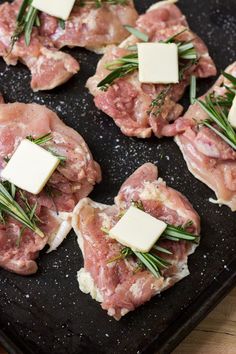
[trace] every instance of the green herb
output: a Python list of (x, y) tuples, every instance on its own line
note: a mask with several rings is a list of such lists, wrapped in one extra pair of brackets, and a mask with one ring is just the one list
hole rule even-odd
[(184, 77), (185, 72), (190, 68), (197, 63), (197, 59), (193, 59), (193, 60), (184, 61), (179, 63), (179, 80), (181, 81)]
[(190, 79), (190, 102), (192, 105), (195, 101), (196, 97), (196, 76), (192, 75)]
[(232, 85), (236, 87), (236, 77), (235, 77), (230, 74), (226, 72), (222, 72), (222, 75), (229, 80), (232, 84)]
[(161, 276), (162, 269), (164, 268), (168, 268), (171, 264), (162, 258), (152, 253), (144, 253), (133, 251), (136, 256), (145, 266), (153, 275), (157, 277)]
[[(229, 145), (236, 151), (236, 133), (231, 125), (228, 120), (228, 110), (223, 107), (219, 103), (219, 98), (212, 94), (210, 94), (205, 97), (205, 101), (197, 99), (195, 100), (208, 115), (210, 118), (200, 123), (206, 126), (213, 131), (225, 141)], [(216, 124), (214, 125), (211, 124)]]
[(137, 38), (141, 40), (143, 42), (148, 42), (149, 38), (148, 35), (129, 25), (125, 25), (124, 28), (133, 35)]
[(10, 52), (13, 49), (14, 45), (19, 39), (22, 34), (24, 34), (25, 38), (25, 42), (28, 47), (29, 45), (31, 40), (31, 36), (33, 28), (34, 25), (39, 27), (40, 23), (38, 16), (38, 10), (34, 8), (31, 4), (33, 0), (24, 0), (19, 10), (16, 21), (16, 27), (14, 32), (11, 38), (10, 48)]
[(192, 42), (183, 42), (181, 43), (177, 43), (178, 49), (178, 54), (180, 59), (191, 60), (196, 60), (197, 58), (197, 53), (195, 48)]
[[(163, 268), (167, 268), (170, 264), (169, 262), (158, 256), (153, 252), (145, 253), (134, 251), (130, 248), (128, 247), (124, 247), (118, 255), (111, 259), (107, 262), (108, 264), (119, 260), (127, 258), (131, 256), (136, 256), (140, 263), (139, 267), (139, 269), (141, 265), (147, 268), (154, 276), (159, 277)], [(163, 253), (170, 254), (172, 253), (161, 247), (152, 248), (154, 252), (155, 249)]]
[(27, 213), (14, 199), (13, 197), (4, 185), (4, 183), (0, 183), (0, 209), (1, 215), (6, 214), (12, 217), (18, 221), (22, 224), (27, 228), (28, 228), (34, 232), (41, 237), (45, 237), (42, 231), (38, 228), (36, 224), (32, 219), (35, 212), (36, 207), (30, 208), (30, 211), (29, 216)]
[(171, 254), (173, 253), (168, 250), (164, 248), (157, 245), (154, 245), (152, 249), (166, 254), (173, 255)]
[[(36, 213), (35, 215), (37, 207), (37, 203), (36, 201), (33, 207), (30, 206), (28, 201), (26, 197), (22, 191), (19, 191), (21, 196), (22, 202), (23, 200), (25, 207), (26, 205), (26, 214), (28, 215), (29, 219), (35, 223), (37, 222), (35, 221), (40, 221), (36, 215)], [(20, 231), (19, 237), (18, 238), (16, 242), (17, 247), (21, 246), (20, 245), (21, 240), (25, 230), (27, 229), (25, 228), (27, 227), (23, 226)]]
[(183, 42), (176, 40), (177, 37), (188, 30), (189, 29), (185, 29), (168, 38), (164, 43), (176, 43), (178, 47), (178, 54), (180, 59), (185, 59), (189, 60), (193, 59), (196, 60), (197, 58), (197, 53), (195, 48), (191, 40), (187, 41), (188, 42)]
[(171, 88), (171, 85), (167, 85), (157, 96), (155, 99), (153, 99), (150, 105), (150, 110), (146, 112), (155, 116), (156, 116), (160, 114), (162, 110), (165, 100)]
[(59, 27), (60, 25), (61, 29), (65, 30), (66, 25), (65, 20), (59, 19), (58, 18)]
[(182, 240), (190, 242), (194, 242), (194, 243), (198, 242), (199, 236), (188, 232), (182, 227), (178, 227), (171, 225), (167, 225), (167, 227), (164, 232), (161, 236), (162, 239), (166, 239), (177, 242)]
[[(133, 255), (133, 251), (128, 247), (126, 247), (122, 249), (118, 255), (113, 258), (109, 259), (107, 262), (107, 264), (112, 263), (121, 259), (123, 259)], [(109, 231), (108, 232), (109, 234)]]
[(38, 145), (43, 145), (47, 143), (47, 142), (52, 140), (52, 136), (51, 133), (48, 133), (38, 138), (33, 138), (31, 135), (26, 137), (26, 139), (27, 139), (34, 143)]
[(101, 90), (106, 91), (109, 86), (116, 80), (119, 78), (125, 77), (126, 76), (134, 71), (138, 70), (138, 55), (139, 54), (135, 53), (134, 54), (130, 54), (123, 57), (117, 60), (107, 64), (106, 67), (109, 70), (111, 70), (111, 73), (106, 76), (103, 80), (98, 83), (97, 88), (98, 86)]

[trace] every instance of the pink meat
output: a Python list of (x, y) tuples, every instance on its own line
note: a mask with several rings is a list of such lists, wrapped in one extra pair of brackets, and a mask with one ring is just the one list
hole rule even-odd
[(17, 0), (12, 3), (4, 2), (0, 7), (0, 54), (8, 65), (16, 65), (19, 60), (28, 67), (32, 74), (31, 86), (34, 91), (45, 90), (50, 90), (62, 84), (70, 79), (75, 74), (79, 71), (79, 63), (70, 55), (59, 51), (55, 48), (52, 41), (48, 38), (39, 35), (38, 30), (34, 28), (30, 45), (26, 46), (23, 36), (15, 45), (11, 51), (11, 37), (14, 32), (16, 24), (16, 17), (22, 1), (21, 0)]
[(51, 40), (57, 48), (61, 48), (65, 46), (73, 47), (77, 46), (84, 47), (95, 50), (100, 48), (109, 44), (118, 44), (127, 37), (129, 33), (125, 29), (122, 25), (134, 25), (138, 15), (134, 7), (132, 0), (129, 0), (126, 5), (116, 5), (104, 4), (99, 8), (92, 4), (83, 6), (75, 5), (69, 19), (65, 24), (65, 29), (62, 29), (58, 23), (57, 19), (46, 14), (41, 14), (41, 21), (40, 34), (45, 37), (50, 38)]
[[(44, 135), (50, 132), (53, 138), (44, 146), (55, 152), (66, 157), (66, 161), (64, 165), (60, 165), (52, 176), (43, 192), (36, 196), (26, 193), (29, 203), (33, 206), (37, 200), (37, 209), (36, 213), (41, 221), (39, 226), (45, 234), (45, 238), (41, 238), (34, 233), (27, 229), (24, 233), (19, 248), (17, 242), (22, 225), (8, 217), (6, 225), (0, 225), (0, 266), (19, 274), (26, 275), (34, 273), (37, 269), (37, 265), (35, 261), (39, 252), (46, 244), (50, 235), (54, 234), (58, 227), (58, 221), (51, 214), (52, 211), (67, 212), (71, 212), (78, 201), (89, 194), (92, 190), (95, 183), (99, 182), (101, 178), (100, 166), (94, 161), (90, 152), (83, 138), (75, 131), (67, 126), (59, 119), (57, 115), (44, 106), (33, 104), (14, 103), (12, 104), (0, 104), (0, 173), (6, 164), (5, 160), (6, 156), (10, 158), (22, 139), (30, 135), (36, 138)], [(21, 204), (21, 200), (17, 194), (17, 199)]]
[(112, 239), (101, 230), (102, 227), (110, 228), (118, 221), (120, 213), (127, 209), (133, 201), (142, 201), (145, 211), (158, 218), (174, 225), (182, 225), (191, 220), (192, 224), (188, 230), (196, 234), (200, 233), (200, 224), (199, 217), (189, 202), (183, 195), (169, 187), (161, 179), (157, 179), (157, 169), (152, 163), (146, 163), (133, 173), (122, 186), (115, 200), (115, 206), (100, 206), (89, 199), (85, 199), (79, 203), (77, 212), (74, 218), (74, 228), (78, 231), (80, 244), (84, 255), (84, 268), (91, 276), (103, 299), (101, 306), (114, 318), (119, 319), (128, 312), (150, 300), (151, 297), (171, 286), (188, 274), (187, 265), (187, 258), (195, 249), (196, 245), (183, 242), (162, 241), (161, 245), (174, 253), (170, 256), (159, 254), (170, 261), (172, 265), (164, 271), (160, 278), (154, 277), (149, 271), (138, 268), (136, 259), (120, 260), (111, 263), (107, 262), (117, 256), (122, 248), (121, 244)]
[[(199, 179), (210, 187), (215, 193), (217, 197), (218, 203), (228, 205), (234, 212), (236, 209), (236, 152), (224, 141), (210, 129), (202, 126), (196, 125), (196, 122), (201, 122), (207, 118), (207, 115), (197, 103), (189, 107), (189, 109), (181, 120), (182, 126), (177, 126), (178, 122), (174, 123), (169, 130), (170, 135), (176, 135), (176, 141), (180, 148), (188, 165), (189, 170), (193, 173), (195, 177)], [(225, 95), (225, 90), (223, 83), (229, 86), (229, 82), (221, 76), (211, 90), (220, 95)], [(236, 77), (236, 62), (225, 70)]]
[(150, 112), (150, 106), (152, 102), (168, 85), (141, 84), (138, 79), (138, 71), (132, 73), (123, 78), (117, 79), (113, 85), (109, 87), (107, 91), (102, 91), (96, 86), (100, 81), (108, 75), (109, 71), (105, 68), (105, 64), (130, 53), (126, 47), (137, 43), (138, 39), (131, 36), (118, 47), (114, 46), (107, 48), (105, 54), (98, 64), (96, 74), (88, 80), (87, 86), (94, 98), (95, 105), (104, 112), (111, 117), (124, 134), (128, 136), (135, 136), (141, 138), (149, 137), (153, 134), (159, 137), (165, 135), (169, 135), (164, 131), (181, 115), (183, 108), (178, 103), (186, 88), (189, 84), (190, 76), (194, 75), (201, 78), (211, 76), (216, 74), (216, 69), (205, 45), (199, 37), (189, 30), (185, 18), (178, 8), (171, 3), (150, 11), (145, 14), (140, 16), (136, 23), (137, 28), (148, 35), (150, 41), (160, 41), (169, 38), (187, 28), (188, 30), (178, 36), (178, 40), (183, 41), (192, 41), (198, 54), (198, 62), (190, 67), (184, 72), (183, 77), (179, 84), (172, 84), (163, 102), (160, 112)]

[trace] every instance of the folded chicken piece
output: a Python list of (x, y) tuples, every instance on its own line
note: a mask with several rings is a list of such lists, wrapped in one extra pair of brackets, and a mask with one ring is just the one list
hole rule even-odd
[[(145, 138), (149, 137), (153, 134), (159, 137), (163, 136), (163, 128), (175, 120), (181, 115), (183, 108), (178, 102), (189, 84), (191, 75), (202, 78), (212, 76), (216, 74), (216, 69), (214, 64), (208, 53), (208, 49), (200, 38), (190, 30), (184, 16), (176, 6), (168, 1), (163, 1), (150, 8), (145, 14), (140, 16), (136, 22), (136, 28), (140, 31), (148, 35), (150, 42), (157, 42), (166, 40), (175, 35), (178, 42), (192, 42), (197, 53), (198, 62), (188, 61), (182, 69), (181, 79), (179, 83), (170, 85), (156, 84), (143, 84), (139, 82), (137, 70), (123, 77), (116, 79), (112, 85), (105, 91), (96, 86), (111, 72), (106, 68), (106, 64), (118, 59), (123, 56), (134, 53), (127, 48), (134, 45), (140, 40), (132, 35), (119, 46), (111, 46), (107, 48), (103, 57), (98, 64), (96, 74), (88, 80), (87, 87), (93, 96), (96, 107), (100, 109), (112, 118), (117, 126), (121, 129), (122, 133), (128, 136), (135, 136), (141, 138)], [(156, 108), (152, 109), (155, 101)]]
[(43, 106), (35, 104), (28, 104), (18, 103), (4, 104), (0, 96), (0, 183), (1, 181), (1, 172), (22, 140), (28, 136), (38, 138), (50, 133), (51, 139), (43, 147), (64, 157), (65, 163), (60, 164), (49, 180), (46, 186), (41, 193), (35, 196), (23, 191), (23, 198), (20, 190), (17, 190), (16, 197), (17, 202), (25, 208), (27, 203), (32, 207), (37, 202), (36, 214), (38, 222), (38, 226), (45, 236), (42, 238), (26, 227), (22, 234), (22, 224), (11, 217), (5, 216), (5, 223), (0, 220), (0, 267), (22, 275), (28, 275), (37, 272), (36, 259), (40, 250), (44, 248), (47, 242), (50, 246), (50, 251), (56, 249), (70, 231), (72, 211), (79, 200), (87, 196), (92, 190), (94, 185), (101, 180), (101, 173), (99, 165), (95, 162), (83, 138), (75, 131), (64, 124), (55, 113)]
[[(175, 139), (183, 154), (185, 160), (191, 173), (214, 191), (217, 197), (216, 203), (224, 204), (230, 207), (232, 211), (236, 211), (236, 151), (228, 145), (225, 141), (209, 128), (198, 124), (209, 118), (206, 112), (200, 107), (198, 103), (194, 103), (188, 110), (185, 115), (172, 125), (165, 130), (165, 135), (176, 135)], [(209, 92), (213, 92), (220, 96), (224, 96), (227, 90), (223, 85), (230, 86), (230, 83), (222, 74)], [(236, 77), (236, 62), (235, 62), (227, 68), (226, 72)], [(204, 99), (204, 95), (201, 99)]]
[[(189, 274), (187, 262), (188, 256), (195, 251), (198, 244), (184, 241), (176, 242), (164, 239), (158, 243), (173, 253), (169, 255), (158, 252), (158, 254), (170, 262), (169, 267), (163, 271), (158, 279), (145, 268), (140, 267), (134, 257), (116, 259), (123, 247), (102, 230), (112, 228), (133, 202), (142, 203), (145, 212), (172, 225), (179, 226), (187, 225), (187, 231), (199, 235), (200, 229), (200, 221), (198, 215), (189, 202), (182, 194), (167, 186), (161, 178), (157, 179), (157, 169), (152, 163), (146, 163), (135, 171), (122, 186), (115, 200), (115, 204), (111, 206), (97, 203), (88, 198), (82, 199), (76, 207), (73, 213), (72, 225), (78, 237), (78, 242), (84, 257), (84, 266), (78, 273), (78, 280), (81, 291), (88, 293), (95, 299), (100, 302), (102, 307), (111, 316), (118, 320), (130, 311), (150, 300), (153, 296), (170, 287)], [(111, 262), (112, 259), (118, 260)]]
[(59, 51), (54, 46), (52, 41), (48, 38), (39, 35), (38, 29), (34, 28), (32, 33), (30, 45), (26, 46), (23, 36), (15, 44), (11, 50), (11, 38), (14, 32), (16, 25), (16, 19), (22, 0), (17, 0), (12, 3), (4, 2), (0, 7), (0, 54), (8, 65), (16, 65), (18, 61), (22, 62), (28, 67), (31, 72), (32, 77), (31, 84), (33, 91), (46, 90), (50, 90), (66, 82), (79, 71), (79, 63), (70, 55)]
[(80, 2), (78, 1), (75, 5), (69, 18), (65, 23), (65, 28), (61, 27), (57, 19), (44, 13), (40, 17), (41, 21), (40, 34), (45, 37), (49, 38), (57, 48), (61, 48), (65, 46), (74, 47), (86, 47), (86, 48), (97, 52), (101, 52), (105, 46), (112, 44), (118, 44), (126, 38), (128, 37), (129, 33), (124, 27), (124, 25), (134, 25), (138, 15), (136, 11), (132, 0), (127, 0), (118, 4), (114, 4), (107, 2), (101, 3), (99, 7), (94, 3), (88, 1), (88, 4)]

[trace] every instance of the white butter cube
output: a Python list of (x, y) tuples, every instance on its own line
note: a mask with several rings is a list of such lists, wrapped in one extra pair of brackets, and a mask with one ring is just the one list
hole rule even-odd
[(236, 96), (235, 96), (230, 110), (229, 113), (228, 117), (229, 123), (230, 123), (232, 127), (236, 129)]
[(33, 0), (32, 5), (34, 7), (37, 9), (50, 15), (64, 20), (67, 20), (69, 17), (75, 2), (75, 0)]
[(18, 187), (33, 194), (37, 194), (40, 193), (55, 170), (60, 162), (58, 158), (51, 153), (47, 151), (41, 147), (30, 141), (26, 139), (23, 139), (20, 144), (3, 170), (1, 174), (2, 178), (9, 181)]
[(178, 50), (177, 44), (171, 43), (138, 43), (138, 51), (139, 73), (139, 81), (142, 83), (156, 83), (154, 84), (163, 83), (161, 84), (175, 83), (179, 82)]
[(124, 215), (112, 229), (110, 230), (109, 235), (123, 245), (131, 248), (132, 250), (140, 252), (149, 252), (166, 228), (167, 224), (162, 221), (157, 219), (153, 217), (149, 214), (135, 207), (131, 206)]

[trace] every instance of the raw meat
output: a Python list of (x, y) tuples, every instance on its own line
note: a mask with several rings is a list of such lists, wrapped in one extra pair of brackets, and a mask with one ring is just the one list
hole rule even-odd
[(129, 34), (123, 26), (126, 25), (134, 25), (138, 15), (134, 7), (132, 0), (128, 0), (126, 5), (114, 5), (105, 3), (98, 7), (92, 4), (82, 6), (75, 5), (69, 19), (65, 23), (65, 29), (62, 29), (57, 19), (46, 14), (41, 15), (41, 21), (40, 34), (45, 37), (49, 38), (57, 48), (61, 48), (65, 46), (74, 47), (78, 46), (87, 48), (99, 52), (105, 46), (111, 44), (118, 44), (126, 38)]
[[(75, 206), (80, 199), (87, 196), (92, 190), (95, 183), (99, 182), (101, 178), (100, 166), (94, 161), (90, 152), (83, 138), (75, 131), (67, 126), (59, 119), (57, 115), (45, 107), (35, 104), (28, 104), (18, 103), (6, 104), (2, 103), (0, 106), (0, 175), (2, 170), (6, 164), (6, 158), (10, 158), (22, 139), (28, 136), (37, 138), (51, 132), (52, 140), (46, 143), (44, 147), (66, 158), (66, 162), (60, 165), (51, 177), (45, 188), (39, 195), (35, 196), (25, 193), (27, 199), (32, 207), (37, 200), (37, 207), (36, 214), (41, 221), (39, 226), (46, 236), (42, 238), (26, 228), (18, 247), (17, 242), (22, 225), (18, 222), (11, 218), (7, 218), (6, 224), (0, 224), (0, 266), (16, 273), (24, 275), (35, 273), (37, 269), (36, 259), (40, 250), (49, 242), (50, 250), (54, 250), (62, 241), (70, 231), (71, 227), (71, 214)], [(18, 192), (17, 197), (18, 202), (23, 204)]]
[[(176, 135), (175, 139), (182, 152), (191, 173), (214, 191), (217, 197), (216, 203), (220, 204), (224, 204), (230, 207), (232, 211), (236, 211), (236, 152), (225, 142), (209, 128), (197, 125), (201, 121), (205, 120), (208, 116), (197, 103), (196, 103), (189, 108), (184, 117), (169, 127), (168, 135)], [(229, 81), (221, 75), (210, 91), (224, 96), (226, 89), (221, 85), (225, 84), (229, 85)], [(236, 78), (236, 61), (225, 70)]]
[(176, 38), (180, 41), (192, 41), (199, 57), (196, 64), (192, 64), (183, 73), (183, 77), (179, 84), (170, 85), (170, 86), (158, 112), (150, 112), (150, 108), (152, 101), (166, 89), (168, 85), (141, 84), (138, 79), (138, 72), (136, 71), (122, 78), (118, 79), (104, 92), (97, 87), (98, 83), (108, 75), (109, 71), (105, 68), (105, 64), (109, 63), (118, 58), (128, 54), (133, 53), (126, 47), (136, 44), (139, 40), (132, 35), (119, 46), (112, 46), (108, 47), (103, 57), (98, 64), (96, 74), (88, 80), (87, 86), (91, 94), (95, 97), (94, 101), (96, 106), (112, 118), (124, 135), (131, 136), (135, 136), (141, 138), (146, 138), (154, 134), (158, 137), (164, 136), (163, 129), (180, 116), (183, 108), (178, 102), (189, 84), (190, 76), (195, 75), (202, 78), (214, 75), (216, 74), (216, 69), (214, 64), (203, 41), (189, 29), (185, 18), (181, 12), (175, 5), (164, 2), (163, 4), (158, 3), (158, 8), (153, 7), (145, 14), (140, 16), (136, 23), (136, 28), (149, 36), (149, 41), (156, 41), (165, 40), (179, 33), (185, 29), (188, 29)]
[(31, 42), (29, 46), (26, 45), (23, 36), (15, 44), (12, 50), (10, 50), (11, 44), (11, 37), (14, 32), (16, 24), (16, 17), (22, 1), (21, 0), (17, 0), (12, 3), (4, 2), (0, 7), (0, 54), (8, 65), (16, 65), (19, 60), (28, 67), (32, 75), (31, 86), (33, 91), (46, 90), (52, 89), (62, 84), (70, 79), (75, 74), (79, 71), (79, 63), (70, 55), (59, 51), (55, 48), (52, 41), (48, 38), (39, 35), (38, 29), (34, 28), (33, 30)]
[(110, 229), (119, 220), (121, 213), (128, 209), (131, 203), (141, 201), (146, 212), (170, 224), (177, 226), (182, 226), (191, 220), (192, 224), (188, 227), (188, 231), (199, 235), (200, 229), (200, 221), (198, 215), (189, 202), (182, 194), (166, 186), (166, 184), (160, 177), (157, 181), (157, 169), (152, 163), (146, 163), (135, 171), (122, 186), (113, 206), (98, 204), (87, 198), (82, 199), (76, 207), (73, 214), (72, 225), (78, 236), (78, 242), (84, 256), (84, 267), (78, 273), (78, 279), (81, 290), (86, 293), (90, 293), (93, 298), (100, 302), (103, 309), (111, 316), (118, 320), (130, 311), (150, 300), (151, 297), (170, 287), (189, 274), (187, 263), (188, 255), (194, 252), (197, 244), (183, 241), (177, 242), (162, 240), (159, 244), (173, 252), (171, 256), (160, 255), (169, 260), (171, 264), (158, 279), (147, 270), (138, 268), (137, 262), (133, 257), (108, 263), (112, 259), (118, 255), (123, 247), (100, 229), (103, 228)]

